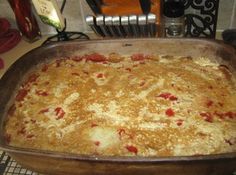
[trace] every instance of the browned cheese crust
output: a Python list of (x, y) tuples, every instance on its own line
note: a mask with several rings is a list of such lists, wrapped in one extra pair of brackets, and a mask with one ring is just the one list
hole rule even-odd
[(10, 145), (20, 147), (82, 154), (99, 155), (112, 155), (167, 156), (202, 155), (232, 152), (236, 151), (236, 89), (234, 77), (225, 66), (221, 66), (205, 58), (192, 58), (135, 54), (131, 56), (122, 56), (113, 53), (106, 56), (95, 54), (80, 56), (74, 56), (70, 58), (59, 58), (47, 64), (39, 66), (28, 75), (21, 86), (9, 111), (5, 129), (6, 139)]

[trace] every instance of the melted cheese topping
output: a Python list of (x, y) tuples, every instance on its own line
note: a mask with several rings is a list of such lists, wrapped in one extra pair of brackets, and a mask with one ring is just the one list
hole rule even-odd
[(26, 78), (19, 90), (13, 105), (9, 110), (9, 116), (5, 128), (6, 140), (13, 146), (82, 154), (157, 156), (174, 156), (224, 153), (236, 151), (236, 93), (235, 78), (227, 69), (206, 58), (194, 58), (150, 56), (145, 56), (141, 54), (123, 57), (113, 53), (107, 57), (102, 56), (97, 54), (82, 56), (80, 61), (73, 59), (57, 59), (48, 64), (40, 66)]

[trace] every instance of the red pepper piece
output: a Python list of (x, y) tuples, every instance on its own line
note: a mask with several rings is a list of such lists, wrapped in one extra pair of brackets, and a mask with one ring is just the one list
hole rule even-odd
[(91, 125), (92, 129), (93, 127), (97, 127), (98, 125), (96, 123), (92, 123)]
[(45, 109), (43, 109), (39, 111), (39, 114), (48, 112), (50, 110), (47, 108)]
[(23, 101), (26, 96), (28, 93), (29, 92), (25, 89), (20, 89), (22, 90), (19, 90), (17, 95), (16, 96), (16, 101)]
[(236, 114), (230, 111), (228, 112), (227, 113), (226, 111), (225, 116), (231, 119), (234, 119), (232, 118), (236, 117)]
[(165, 112), (166, 115), (170, 117), (174, 116), (175, 114), (175, 112), (170, 108), (168, 108)]
[(169, 97), (169, 100), (174, 101), (178, 100), (178, 98), (172, 95), (172, 96)]
[(31, 83), (36, 81), (39, 76), (40, 75), (35, 74), (31, 74), (33, 75), (30, 75), (26, 83)]
[(100, 143), (99, 141), (95, 141), (94, 143), (97, 147), (98, 145), (99, 147)]
[(183, 124), (183, 120), (181, 119), (177, 120), (177, 123), (175, 123), (179, 126), (181, 126)]
[(168, 99), (171, 95), (171, 93), (167, 93), (169, 92), (165, 93), (162, 93), (156, 97), (162, 97), (160, 98)]
[(214, 112), (214, 116), (215, 115), (222, 119), (225, 119), (225, 115), (222, 113), (218, 112)]
[(48, 96), (49, 94), (47, 92), (39, 90), (40, 91), (36, 91), (36, 94), (40, 96)]
[(57, 120), (63, 118), (65, 114), (64, 110), (60, 107), (57, 107), (54, 111), (56, 112)]
[(208, 108), (212, 106), (213, 105), (213, 101), (212, 100), (208, 100), (210, 101), (207, 101), (206, 105)]
[(212, 123), (213, 121), (213, 115), (212, 117), (211, 113), (207, 112), (205, 113), (200, 113), (200, 114), (203, 118), (205, 121)]
[(102, 55), (95, 53), (94, 54), (86, 55), (85, 58), (87, 61), (99, 62), (103, 62), (106, 61), (106, 57)]
[(145, 54), (134, 54), (131, 56), (131, 60), (134, 61), (141, 61), (146, 59), (147, 58), (143, 55)]
[(105, 76), (101, 73), (99, 73), (98, 75), (97, 73), (97, 78), (103, 78)]
[(130, 152), (137, 154), (138, 153), (138, 149), (134, 146), (130, 145), (131, 146), (126, 146), (126, 149)]

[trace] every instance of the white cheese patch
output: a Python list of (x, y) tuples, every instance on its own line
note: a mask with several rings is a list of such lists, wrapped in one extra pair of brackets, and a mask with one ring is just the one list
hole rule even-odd
[(124, 95), (126, 94), (121, 90), (120, 90), (116, 93), (115, 97), (119, 98), (123, 96)]
[(68, 88), (67, 84), (63, 83), (61, 83), (57, 85), (53, 90), (54, 95), (57, 97), (61, 97), (63, 95), (62, 92), (64, 89)]
[(116, 129), (105, 127), (104, 128), (100, 127), (96, 127), (92, 129), (91, 129), (89, 133), (89, 135), (90, 139), (94, 142), (99, 142), (98, 148), (100, 149), (104, 149), (108, 147), (112, 147), (110, 146), (115, 145), (118, 143), (119, 143), (119, 137), (117, 132)]
[[(105, 76), (105, 72), (97, 72), (93, 74), (92, 77), (95, 82), (98, 86), (101, 86), (107, 84), (108, 80), (109, 82), (109, 77), (105, 77), (104, 74)], [(98, 74), (102, 74), (104, 76), (99, 78), (97, 76)]]
[(76, 92), (71, 94), (64, 100), (64, 105), (68, 106), (69, 105), (78, 99), (80, 95), (80, 94)]
[(159, 81), (157, 82), (148, 88), (149, 89), (144, 90), (139, 94), (137, 96), (138, 99), (145, 99), (147, 95), (158, 88), (162, 88), (164, 84), (164, 81), (166, 81), (162, 78), (161, 78), (157, 80)]
[(127, 122), (128, 118), (119, 114), (118, 113), (120, 109), (120, 106), (116, 104), (116, 101), (110, 101), (110, 102), (107, 106), (108, 110), (104, 110), (102, 104), (95, 103), (88, 106), (87, 109), (89, 111), (94, 112), (95, 117), (100, 118), (106, 119), (106, 120), (111, 122), (115, 124), (119, 124), (123, 125), (126, 120)]
[(197, 64), (201, 66), (208, 66), (217, 67), (220, 65), (216, 62), (214, 62), (207, 58), (203, 57), (198, 57), (200, 58), (194, 58), (193, 61)]

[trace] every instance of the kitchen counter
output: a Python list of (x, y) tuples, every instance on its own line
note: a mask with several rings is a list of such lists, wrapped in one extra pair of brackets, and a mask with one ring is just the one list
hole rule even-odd
[(45, 36), (38, 40), (32, 43), (30, 43), (22, 39), (17, 45), (17, 46), (12, 49), (9, 51), (2, 54), (0, 54), (0, 59), (1, 57), (4, 61), (4, 68), (2, 69), (0, 69), (0, 79), (5, 72), (16, 60), (29, 51), (39, 46), (46, 40), (48, 36)]

